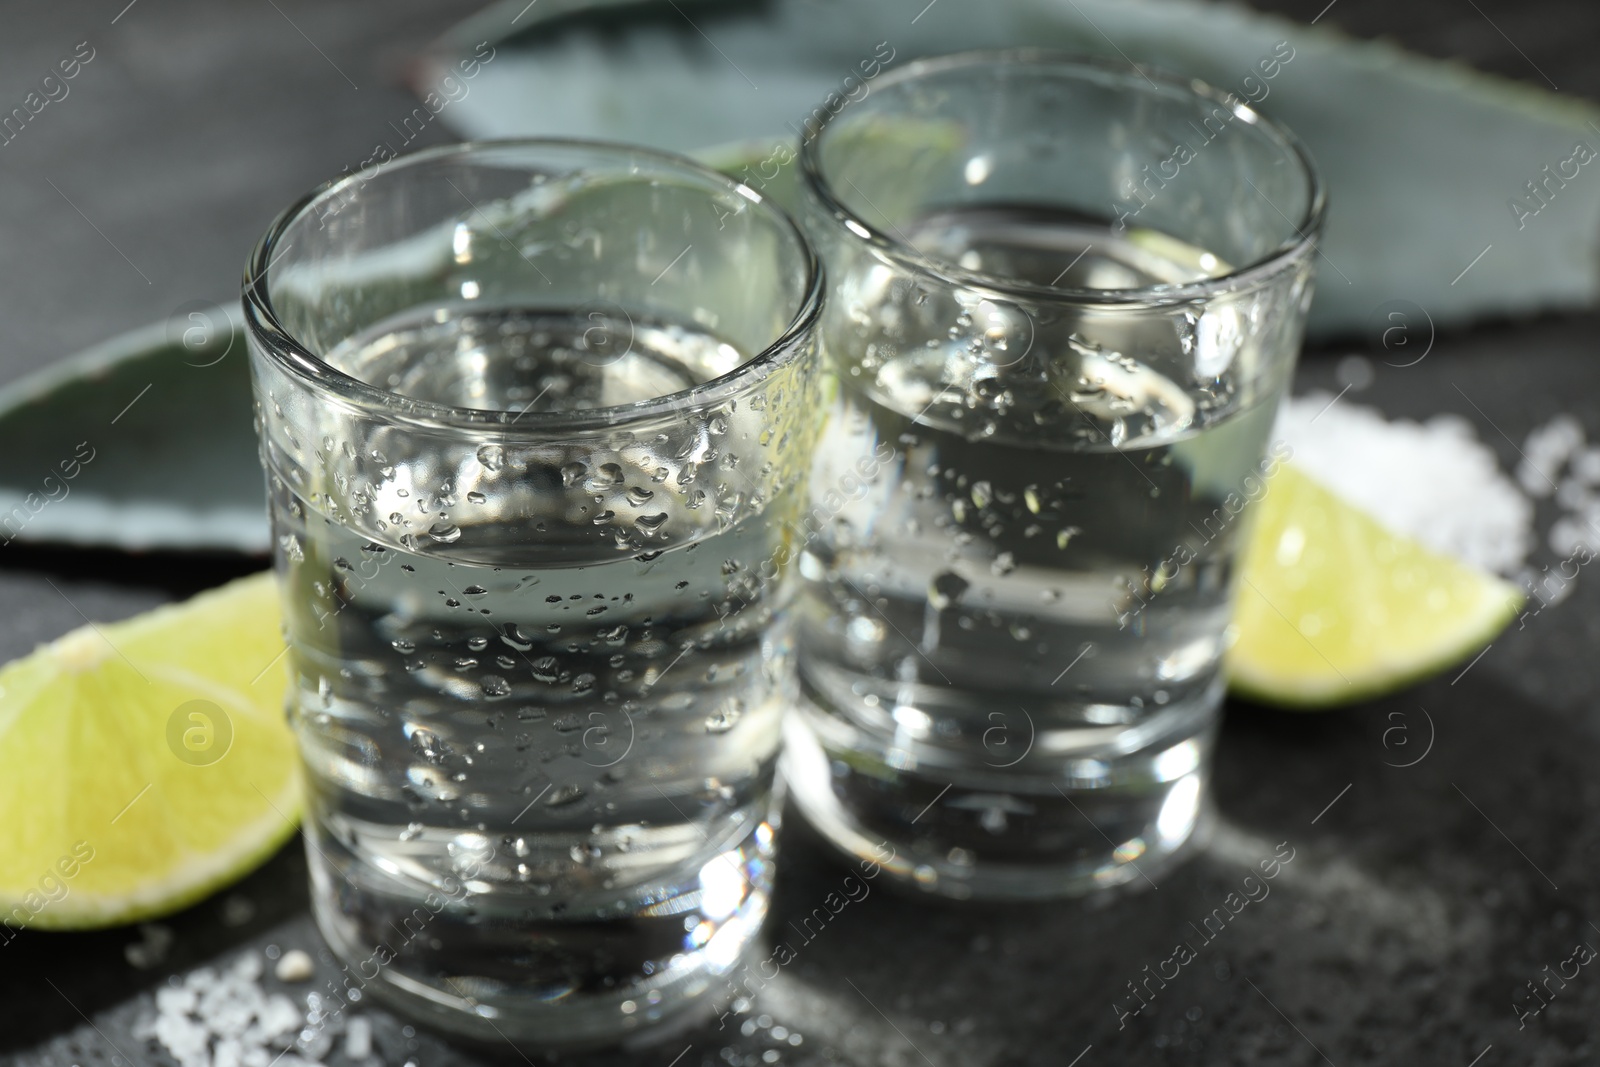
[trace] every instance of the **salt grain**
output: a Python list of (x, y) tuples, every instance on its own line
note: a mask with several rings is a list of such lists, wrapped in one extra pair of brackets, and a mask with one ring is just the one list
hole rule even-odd
[(1573, 476), (1588, 487), (1600, 486), (1600, 447), (1586, 447), (1571, 457), (1571, 471)]
[[(1600, 447), (1588, 445), (1582, 425), (1572, 416), (1563, 414), (1555, 417), (1529, 434), (1522, 451), (1525, 457), (1518, 473), (1525, 486), (1541, 488), (1536, 495), (1552, 497), (1562, 513), (1551, 525), (1546, 541), (1550, 550), (1563, 557), (1573, 558), (1582, 549), (1593, 555), (1600, 552)], [(1529, 570), (1528, 581), (1538, 586), (1540, 599), (1545, 607), (1560, 601), (1570, 593), (1571, 575), (1563, 573), (1552, 585), (1545, 574)]]
[(212, 1067), (242, 1067), (243, 1046), (237, 1038), (227, 1038), (217, 1042), (213, 1055)]
[(261, 1040), (291, 1031), (300, 1024), (302, 1018), (299, 1011), (288, 997), (278, 994), (269, 998), (263, 1010), (258, 1013), (257, 1023)]
[(141, 942), (132, 943), (124, 947), (124, 956), (130, 965), (141, 970), (150, 970), (160, 965), (165, 960), (174, 940), (174, 934), (170, 928), (160, 924), (149, 923), (139, 926)]
[(170, 988), (157, 989), (155, 997), (157, 1008), (161, 1013), (179, 1015), (193, 1011), (198, 1001), (198, 996), (195, 990), (186, 987)]
[(279, 981), (287, 983), (297, 983), (306, 981), (312, 978), (315, 972), (314, 962), (309, 954), (299, 949), (293, 949), (283, 954), (276, 964), (274, 971), (276, 977)]
[(332, 1049), (335, 1040), (325, 1027), (320, 1026), (313, 1028), (309, 1027), (301, 1031), (298, 1042), (302, 1052), (313, 1060), (322, 1060)]
[(1517, 468), (1517, 477), (1524, 490), (1536, 497), (1547, 497), (1556, 491), (1555, 479), (1561, 467), (1584, 443), (1584, 431), (1581, 423), (1574, 416), (1563, 414), (1557, 416), (1530, 434), (1522, 450), (1522, 461)]
[(352, 1060), (364, 1060), (372, 1054), (372, 1032), (370, 1020), (360, 1016), (350, 1019), (345, 1035), (344, 1054)]

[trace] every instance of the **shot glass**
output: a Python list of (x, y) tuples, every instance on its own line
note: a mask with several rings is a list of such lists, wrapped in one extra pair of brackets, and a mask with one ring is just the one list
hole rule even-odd
[(785, 773), (798, 808), (832, 843), (917, 888), (955, 898), (1049, 898), (1150, 879), (1202, 838), (1238, 557), (1250, 511), (1283, 456), (1267, 440), (1300, 345), (1324, 200), (1309, 159), (1293, 136), (1234, 97), (1193, 82), (1029, 50), (933, 58), (888, 75), (808, 138), (801, 151), (809, 227), (831, 280), (822, 343), (838, 388), (811, 479), (800, 630), (801, 711), (787, 725)]
[(289, 646), (290, 706), (308, 781), (305, 825), (315, 921), (345, 967), (337, 995), (359, 988), (442, 1030), (557, 1049), (615, 1042), (708, 1007), (762, 924), (772, 880), (780, 713), (793, 699), (790, 539), (801, 502), (819, 400), (815, 331), (821, 306), (821, 270), (797, 225), (750, 189), (683, 159), (620, 145), (530, 141), (458, 145), (409, 155), (324, 186), (282, 214), (255, 250), (243, 282), (257, 412)]

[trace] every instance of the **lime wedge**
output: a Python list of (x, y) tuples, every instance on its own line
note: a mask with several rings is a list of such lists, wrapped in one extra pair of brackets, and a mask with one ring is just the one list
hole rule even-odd
[(286, 677), (274, 578), (266, 572), (120, 623), (84, 626), (0, 669), (0, 824), (6, 825), (6, 848), (0, 851), (0, 920), (11, 926), (63, 929), (95, 928), (148, 918), (178, 910), (253, 869), (293, 834), (300, 809), (298, 758), (283, 712)]
[(1349, 703), (1394, 690), (1480, 653), (1515, 616), (1525, 598), (1515, 586), (1432, 551), (1412, 539), (1391, 532), (1287, 463), (1279, 469), (1256, 506), (1255, 526), (1244, 556), (1235, 617), (1237, 639), (1227, 658), (1232, 691), (1270, 704), (1309, 709)]

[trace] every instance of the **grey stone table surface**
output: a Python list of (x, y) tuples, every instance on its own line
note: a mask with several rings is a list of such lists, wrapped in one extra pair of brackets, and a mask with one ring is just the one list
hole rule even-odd
[[(742, 1014), (659, 1046), (580, 1062), (703, 1065), (783, 1062), (910, 1065), (1283, 1064), (1569, 1064), (1600, 1058), (1589, 1024), (1600, 1012), (1600, 978), (1583, 971), (1536, 1017), (1519, 1024), (1511, 998), (1586, 940), (1599, 945), (1600, 711), (1595, 705), (1600, 589), (1583, 573), (1572, 596), (1509, 631), (1469, 668), (1340, 715), (1298, 716), (1230, 703), (1215, 772), (1222, 827), (1201, 857), (1142, 892), (1095, 903), (960, 910), (874, 891), (831, 917)], [(228, 5), (166, 0), (0, 4), (0, 111), (86, 41), (94, 54), (61, 98), (0, 149), (0, 380), (199, 301), (231, 298), (245, 252), (276, 210), (318, 180), (364, 159), (414, 105), (401, 84), (409, 56), (471, 7), (418, 0), (248, 0)], [(20, 935), (0, 949), (0, 1064), (169, 1064), (164, 1054), (131, 1032), (168, 976), (273, 945), (323, 951), (305, 913), (304, 865), (295, 843), (235, 889), (162, 923), (171, 946), (153, 953), (152, 931)], [(1510, 469), (1529, 430), (1564, 410), (1600, 438), (1599, 313), (1486, 325), (1440, 337), (1425, 362), (1401, 369), (1374, 362), (1375, 380), (1348, 396), (1394, 416), (1464, 415)], [(1600, 66), (1591, 61), (1600, 8), (1552, 3), (1277, 0), (1263, 6), (1469, 62), (1520, 79), (1600, 98)], [(91, 618), (121, 618), (258, 566), (239, 559), (28, 550), (7, 546), (0, 555), (0, 657), (10, 658)], [(1230, 895), (1256, 861), (1284, 841), (1295, 854), (1264, 900), (1249, 905), (1122, 1026), (1128, 990)], [(848, 873), (792, 820), (773, 917), (776, 931), (814, 910)], [(376, 1055), (388, 1067), (525, 1062), (528, 1049), (459, 1050), (373, 1010)], [(1375, 347), (1372, 337), (1306, 356), (1297, 387), (1340, 386), (1335, 356)]]

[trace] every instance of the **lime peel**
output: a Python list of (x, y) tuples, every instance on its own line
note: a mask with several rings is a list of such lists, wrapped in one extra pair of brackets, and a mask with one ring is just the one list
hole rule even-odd
[(84, 626), (0, 669), (0, 816), (13, 831), (0, 857), (0, 923), (43, 929), (85, 929), (149, 919), (181, 909), (245, 875), (278, 849), (296, 828), (302, 802), (298, 756), (282, 711), (288, 672), (277, 664), (282, 652), (276, 585), (269, 571), (119, 623)]
[(1510, 583), (1437, 553), (1406, 536), (1394, 533), (1290, 464), (1284, 464), (1257, 505), (1252, 534), (1243, 556), (1235, 619), (1237, 638), (1227, 657), (1232, 692), (1273, 705), (1309, 710), (1351, 703), (1399, 689), (1481, 652), (1514, 618), (1525, 600), (1522, 592)]

